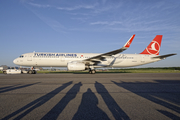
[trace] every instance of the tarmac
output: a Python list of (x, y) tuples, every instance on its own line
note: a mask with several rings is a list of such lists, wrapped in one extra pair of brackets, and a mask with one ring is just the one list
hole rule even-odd
[(120, 119), (129, 120), (180, 120), (180, 73), (111, 73), (83, 74), (77, 73), (76, 74), (68, 73), (63, 74), (59, 73), (60, 74), (30, 74), (8, 75), (0, 74), (0, 119), (3, 120), (11, 119), (34, 120), (72, 120), (122, 120)]

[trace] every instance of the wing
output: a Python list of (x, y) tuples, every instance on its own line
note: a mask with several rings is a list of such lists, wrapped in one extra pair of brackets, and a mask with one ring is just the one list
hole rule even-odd
[(86, 65), (88, 62), (95, 62), (104, 61), (105, 59), (105, 57), (114, 55), (120, 53), (129, 48), (135, 36), (135, 33), (126, 43), (122, 48), (109, 52), (95, 56), (84, 60), (82, 61), (86, 61)]

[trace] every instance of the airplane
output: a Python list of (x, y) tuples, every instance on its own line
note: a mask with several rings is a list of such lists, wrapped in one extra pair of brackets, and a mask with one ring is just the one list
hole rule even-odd
[(27, 53), (23, 54), (19, 57), (14, 60), (14, 64), (22, 66), (30, 66), (31, 68), (32, 69), (27, 72), (31, 74), (36, 74), (36, 70), (33, 68), (38, 67), (66, 67), (70, 71), (78, 71), (89, 70), (90, 75), (91, 74), (95, 74), (96, 72), (95, 68), (108, 67), (119, 67), (117, 68), (124, 67), (130, 67), (142, 65), (154, 62), (159, 61), (166, 58), (177, 54), (173, 54), (159, 55), (159, 53), (161, 45), (162, 35), (156, 35), (156, 36), (152, 41), (145, 49), (144, 51), (139, 54), (118, 54), (129, 48), (135, 36), (135, 34), (131, 36), (131, 37), (122, 48), (116, 50), (101, 54), (89, 53), (55, 53), (39, 52)]

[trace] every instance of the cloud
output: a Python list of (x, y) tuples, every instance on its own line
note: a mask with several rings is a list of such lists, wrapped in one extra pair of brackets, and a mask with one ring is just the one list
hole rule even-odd
[(48, 8), (52, 6), (48, 5), (44, 5), (32, 3), (29, 3), (27, 4), (31, 5), (35, 7), (42, 8)]
[(107, 25), (109, 23), (106, 21), (102, 22), (104, 21), (100, 21), (96, 22), (90, 23), (92, 25)]
[(53, 7), (59, 10), (64, 10), (71, 11), (81, 9), (92, 9), (96, 7), (97, 5), (98, 4), (90, 5), (80, 5), (69, 7), (59, 7), (48, 5), (39, 4), (31, 3), (32, 2), (28, 3), (29, 5), (40, 8), (46, 8)]
[(80, 5), (72, 7), (56, 7), (56, 9), (63, 10), (72, 11), (72, 10), (85, 9), (92, 9), (96, 7), (98, 5), (96, 4), (92, 5)]
[(57, 32), (63, 33), (67, 33), (65, 31), (67, 30), (61, 23), (56, 20), (52, 19), (48, 17), (46, 17), (38, 12), (29, 8), (37, 17), (50, 27)]
[(116, 10), (120, 8), (120, 6), (121, 8), (123, 4), (121, 3), (116, 3), (118, 4), (113, 4), (109, 5), (99, 6), (98, 8), (94, 9), (93, 13), (96, 14), (100, 14), (110, 12), (110, 13), (114, 10)]
[[(174, 21), (178, 22), (178, 19), (174, 17), (171, 10), (171, 14), (168, 14), (168, 19), (163, 8), (170, 9), (172, 9), (174, 5), (168, 6), (162, 1), (155, 4), (151, 2), (149, 2), (150, 6), (144, 2), (139, 2), (134, 5), (135, 2), (130, 3), (124, 2), (110, 2), (106, 0), (104, 0), (100, 2), (93, 1), (90, 5), (89, 2), (80, 3), (77, 5), (78, 2), (74, 4), (68, 2), (64, 2), (60, 4), (57, 2), (53, 3), (53, 5), (48, 3), (41, 4), (31, 3), (33, 2), (27, 3), (30, 5), (34, 7), (43, 8), (53, 8), (60, 11), (56, 12), (68, 11), (64, 13), (67, 15), (62, 20), (66, 21), (75, 20), (73, 22), (75, 28), (69, 28), (72, 29), (77, 29), (81, 30), (80, 26), (76, 26), (78, 20), (78, 24), (84, 25), (86, 25), (82, 27), (90, 27), (87, 25), (93, 26), (93, 30), (96, 26), (97, 28), (94, 30), (109, 30), (120, 31), (133, 32), (150, 31), (154, 31), (167, 30), (176, 31), (179, 29), (179, 25), (171, 22)], [(42, 21), (43, 20), (53, 28), (56, 28), (54, 24), (63, 28), (61, 24), (60, 26), (60, 21), (57, 20), (56, 22), (52, 20), (45, 18), (41, 17)], [(65, 21), (63, 25), (65, 26), (66, 22)], [(131, 9), (130, 6), (134, 6)], [(64, 5), (69, 5), (65, 7)], [(150, 4), (154, 4), (153, 6)], [(47, 22), (50, 21), (52, 22)]]
[(94, 25), (113, 25), (122, 24), (122, 22), (120, 21), (114, 21), (110, 22), (104, 21), (99, 21), (97, 22), (93, 22), (89, 24)]

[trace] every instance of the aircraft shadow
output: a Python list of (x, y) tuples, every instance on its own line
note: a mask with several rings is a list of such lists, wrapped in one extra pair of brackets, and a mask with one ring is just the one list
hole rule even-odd
[[(66, 83), (59, 87), (47, 94), (31, 102), (18, 110), (10, 114), (2, 119), (0, 120), (6, 120), (11, 118), (15, 116), (20, 113), (22, 114), (19, 115), (15, 118), (13, 119), (17, 120), (21, 119), (29, 113), (35, 109), (46, 103), (48, 101), (61, 91), (71, 84), (72, 84), (72, 80), (71, 82)], [(22, 112), (24, 113), (21, 113)]]
[[(148, 82), (144, 83), (138, 82), (124, 82), (118, 83), (114, 81), (111, 81), (115, 84), (120, 87), (122, 87), (134, 93), (155, 103), (160, 105), (177, 112), (178, 113), (180, 113), (180, 107), (178, 107), (178, 106), (180, 103), (180, 89), (179, 84), (180, 86), (180, 81), (178, 80), (153, 80), (157, 82), (156, 83), (152, 83)], [(180, 119), (180, 117), (177, 116), (172, 113), (169, 113), (168, 111), (156, 110), (168, 117), (172, 119), (176, 119), (176, 118)], [(172, 87), (171, 84), (176, 84), (176, 85)], [(176, 106), (175, 104), (177, 104), (177, 106)], [(170, 102), (165, 102), (168, 101)], [(173, 104), (171, 104), (172, 102)]]
[(81, 86), (82, 86), (81, 82), (80, 82), (76, 84), (66, 93), (66, 94), (52, 109), (40, 120), (53, 120), (57, 119), (60, 114), (70, 101), (76, 97), (76, 95), (79, 91)]
[(120, 119), (130, 120), (130, 119), (126, 113), (120, 108), (116, 102), (108, 92), (106, 88), (100, 83), (99, 84), (96, 80), (95, 86), (97, 91), (102, 97), (106, 104), (116, 120), (122, 120)]
[(98, 109), (97, 103), (98, 105), (98, 100), (96, 96), (91, 90), (92, 89), (88, 88), (87, 92), (84, 93), (82, 97), (82, 100), (77, 112), (76, 113), (73, 118), (73, 120), (110, 120), (106, 114), (107, 113), (103, 112), (99, 107)]
[(19, 84), (17, 85), (11, 86), (0, 88), (0, 93), (2, 93), (12, 91), (18, 89), (24, 88), (27, 87), (40, 83), (41, 82), (37, 82), (37, 83), (30, 84), (19, 86)]

